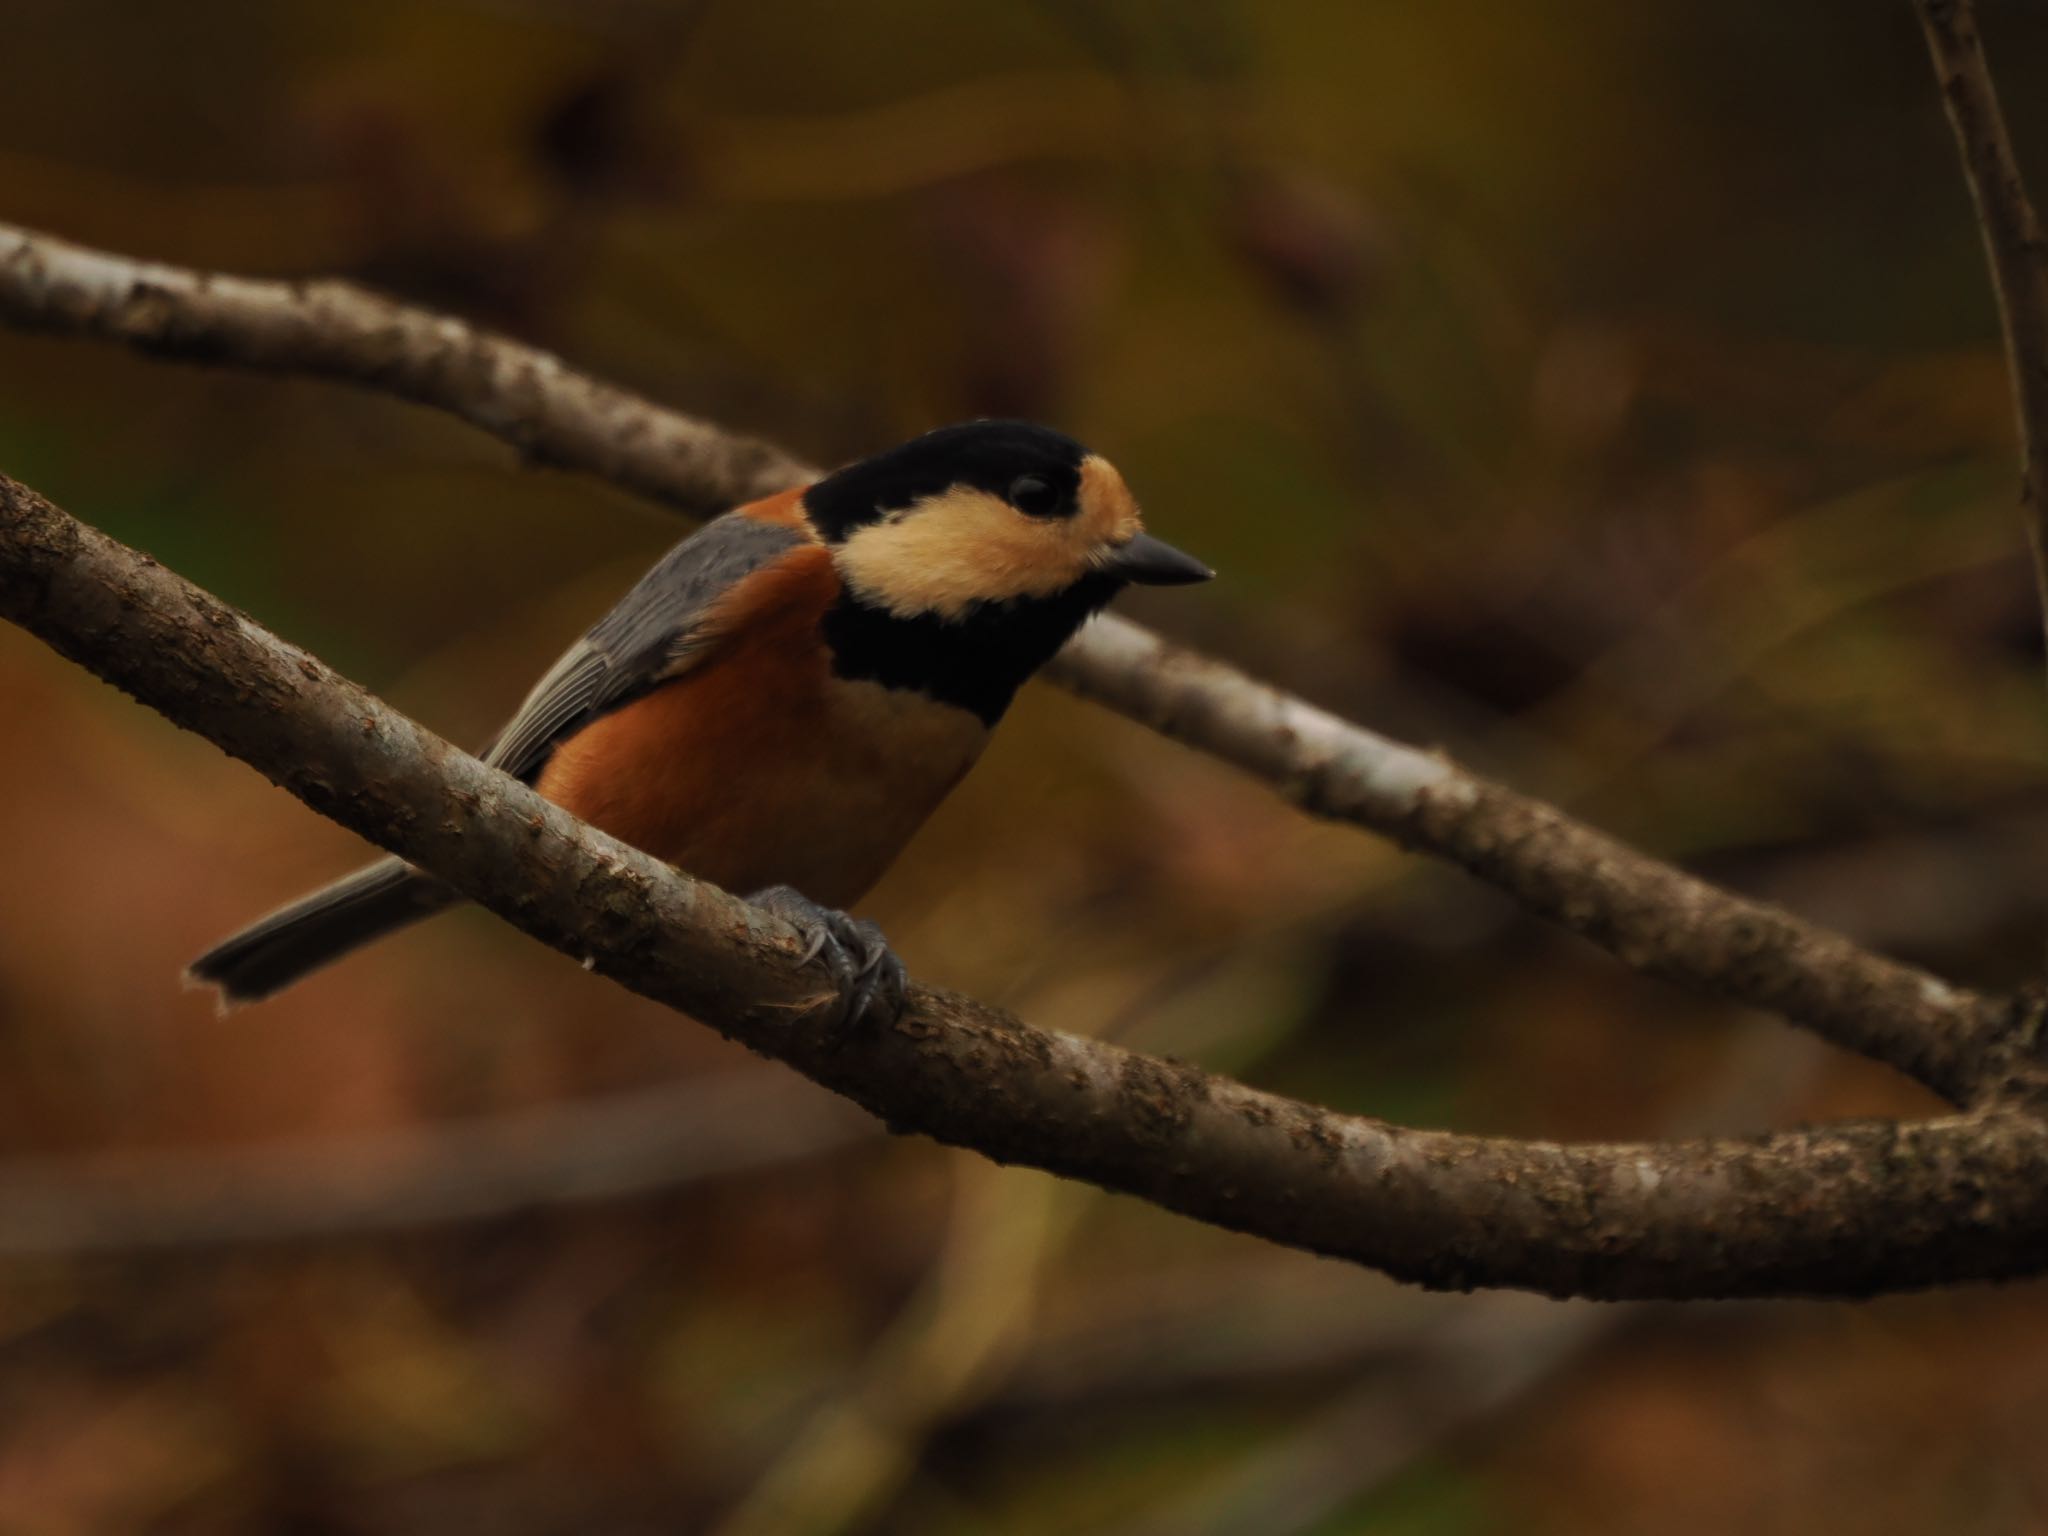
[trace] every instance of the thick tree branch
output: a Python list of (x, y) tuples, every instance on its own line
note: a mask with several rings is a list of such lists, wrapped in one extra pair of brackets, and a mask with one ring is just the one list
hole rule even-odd
[(797, 964), (799, 936), (779, 920), (600, 833), (422, 729), (227, 606), (12, 482), (0, 478), (0, 613), (174, 721), (207, 736), (325, 814), (429, 870), (538, 938), (790, 1065), (901, 1129), (1123, 1191), (1208, 1222), (1360, 1262), (1429, 1286), (1512, 1285), (1564, 1296), (1681, 1297), (1801, 1293), (1854, 1295), (1939, 1282), (2026, 1275), (2048, 1267), (2048, 1122), (2001, 1108), (1917, 1124), (1852, 1124), (1745, 1140), (1569, 1147), (1403, 1129), (1281, 1098), (1178, 1064), (1028, 1025), (964, 997), (914, 985), (905, 1015), (891, 1028), (837, 1031), (806, 1007), (817, 990)]
[[(1312, 814), (1353, 822), (1471, 870), (1531, 910), (1588, 938), (1633, 966), (1698, 991), (1782, 1014), (1837, 1043), (1900, 1068), (1959, 1105), (1981, 1101), (2005, 1085), (2012, 1046), (2031, 1037), (2005, 1006), (1869, 952), (1767, 904), (1737, 897), (1604, 836), (1547, 805), (1333, 716), (1220, 663), (1167, 645), (1137, 626), (1112, 617), (1093, 624), (1057, 661), (1053, 674), (1072, 689), (1275, 784)], [(811, 477), (811, 468), (770, 448), (589, 379), (547, 353), (337, 282), (292, 283), (223, 276), (132, 260), (0, 224), (0, 319), (19, 327), (123, 341), (156, 355), (349, 381), (443, 408), (511, 443), (533, 459), (592, 472), (690, 511), (705, 512)]]
[(1924, 29), (1977, 214), (2002, 322), (2022, 450), (2021, 508), (2033, 559), (2045, 635), (2048, 631), (2048, 247), (2018, 167), (1976, 23), (1974, 0), (1913, 0)]

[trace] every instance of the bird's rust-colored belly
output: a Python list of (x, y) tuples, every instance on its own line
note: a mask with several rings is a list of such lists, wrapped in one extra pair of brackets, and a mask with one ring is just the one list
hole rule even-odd
[(589, 726), (559, 746), (536, 782), (539, 792), (583, 818), (680, 868), (741, 894), (784, 883), (826, 906), (848, 907), (870, 888), (979, 755), (988, 731), (974, 715), (914, 693), (831, 677), (823, 649), (766, 632), (728, 645), (715, 658)]

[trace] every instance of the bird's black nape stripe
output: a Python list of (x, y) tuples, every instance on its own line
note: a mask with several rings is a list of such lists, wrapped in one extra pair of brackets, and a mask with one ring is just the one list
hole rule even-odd
[(1088, 618), (1115, 596), (1123, 583), (1106, 576), (1092, 576), (1051, 597), (981, 605), (954, 621), (927, 614), (902, 619), (844, 592), (822, 624), (836, 676), (919, 693), (971, 712), (992, 728), (999, 721), (1022, 684), (1054, 655)]
[(1056, 496), (1055, 507), (1069, 516), (1077, 505), (1081, 465), (1087, 451), (1073, 439), (1049, 428), (1022, 421), (979, 421), (941, 428), (844, 468), (815, 483), (805, 494), (804, 505), (813, 525), (828, 542), (840, 542), (858, 528), (956, 485), (970, 486), (1007, 500), (1012, 486), (1024, 475), (1044, 480)]

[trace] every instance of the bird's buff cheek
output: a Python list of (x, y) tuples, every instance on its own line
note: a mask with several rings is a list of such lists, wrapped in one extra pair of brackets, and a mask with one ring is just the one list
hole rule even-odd
[(927, 613), (956, 618), (975, 604), (1052, 595), (1071, 585), (1089, 569), (1094, 541), (1078, 525), (1082, 519), (1032, 520), (988, 493), (962, 487), (929, 500), (906, 518), (857, 529), (835, 553), (841, 576), (858, 597), (904, 618)]

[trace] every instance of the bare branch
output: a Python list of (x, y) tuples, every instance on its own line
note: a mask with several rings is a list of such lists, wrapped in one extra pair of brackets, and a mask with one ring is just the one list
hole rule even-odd
[(445, 410), (514, 446), (528, 461), (580, 469), (701, 516), (815, 477), (814, 470), (769, 445), (672, 411), (585, 376), (552, 355), (449, 317), (414, 308), (340, 280), (273, 281), (191, 270), (106, 253), (0, 224), (0, 318), (19, 328), (116, 340), (155, 356), (356, 383)]
[(2014, 1023), (2005, 1006), (1868, 951), (1766, 903), (1744, 899), (1636, 851), (1545, 804), (1334, 716), (1240, 672), (1112, 617), (1098, 621), (1054, 664), (1068, 686), (1266, 779), (1312, 813), (1369, 827), (1407, 846), (1454, 862), (1638, 969), (1704, 992), (1778, 1013), (1853, 1051), (1890, 1063), (1959, 1104), (2000, 1085)]
[(2001, 317), (2022, 449), (2021, 509), (2032, 554), (2044, 628), (2048, 636), (2048, 247), (2019, 170), (1977, 27), (1974, 0), (1914, 0), (1927, 40), (1976, 210)]
[(2025, 1275), (2048, 1268), (2048, 1122), (1999, 1108), (1912, 1125), (1850, 1124), (1752, 1139), (1570, 1147), (1397, 1128), (1261, 1092), (1185, 1065), (1031, 1026), (961, 996), (913, 985), (904, 1016), (890, 1028), (841, 1032), (807, 1009), (817, 992), (799, 965), (799, 935), (777, 919), (602, 834), (421, 728), (207, 594), (15, 484), (0, 478), (0, 613), (174, 721), (206, 736), (323, 813), (422, 866), (523, 929), (645, 995), (695, 1015), (869, 1109), (890, 1126), (1129, 1193), (1204, 1221), (1367, 1264), (1431, 1287), (1501, 1285), (1606, 1298), (1868, 1293), (1940, 1282)]
[[(1781, 1014), (1839, 1044), (1895, 1066), (1959, 1105), (1980, 1101), (2005, 1086), (2007, 1042), (2026, 1034), (2003, 1005), (1867, 951), (1767, 904), (1737, 897), (1598, 833), (1549, 806), (1329, 714), (1221, 663), (1172, 647), (1135, 625), (1110, 617), (1090, 626), (1055, 663), (1054, 676), (1073, 690), (1273, 783), (1311, 813), (1361, 825), (1474, 872), (1532, 911), (1590, 939), (1628, 964), (1697, 991)], [(512, 443), (532, 459), (594, 473), (693, 512), (718, 508), (810, 478), (814, 470), (761, 444), (591, 380), (545, 352), (336, 282), (288, 283), (201, 273), (100, 252), (0, 224), (0, 319), (19, 327), (119, 340), (160, 356), (346, 380), (442, 408)]]

